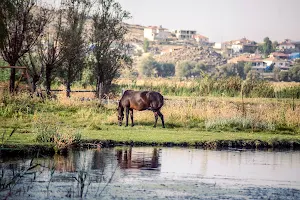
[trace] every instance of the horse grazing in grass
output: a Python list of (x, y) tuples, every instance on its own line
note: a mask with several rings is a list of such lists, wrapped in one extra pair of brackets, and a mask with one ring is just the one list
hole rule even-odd
[(130, 112), (131, 122), (131, 126), (134, 126), (133, 117), (133, 110), (143, 111), (144, 110), (150, 110), (154, 112), (155, 120), (154, 128), (157, 125), (158, 115), (161, 119), (162, 123), (162, 127), (165, 128), (163, 115), (160, 111), (160, 110), (164, 103), (164, 99), (163, 97), (160, 93), (152, 91), (140, 91), (126, 90), (123, 95), (119, 102), (118, 111), (118, 122), (121, 127), (124, 116), (124, 110), (125, 108), (126, 118), (126, 124), (124, 125), (128, 126), (128, 116)]

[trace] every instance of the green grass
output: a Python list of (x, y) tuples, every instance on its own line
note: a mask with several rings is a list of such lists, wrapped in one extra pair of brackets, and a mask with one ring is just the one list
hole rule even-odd
[[(87, 128), (77, 128), (82, 131), (82, 136), (81, 143), (87, 143), (104, 142), (109, 141), (116, 144), (120, 143), (125, 144), (165, 145), (168, 144), (175, 145), (196, 146), (200, 145), (202, 146), (206, 143), (215, 143), (214, 146), (219, 146), (223, 144), (226, 146), (231, 146), (228, 144), (234, 144), (239, 146), (248, 145), (253, 147), (258, 146), (257, 141), (263, 147), (278, 146), (282, 145), (286, 147), (289, 144), (300, 144), (300, 135), (275, 134), (270, 132), (232, 132), (228, 131), (224, 132), (208, 131), (199, 130), (195, 129), (175, 128), (170, 129), (156, 128), (146, 126), (124, 127), (120, 127), (116, 125), (100, 125), (101, 130), (91, 130)], [(34, 133), (30, 132), (30, 130), (21, 128), (16, 131), (10, 138), (5, 141), (6, 145), (22, 146), (27, 145), (40, 145), (41, 143), (36, 142)], [(3, 132), (3, 127), (0, 131)]]
[(91, 130), (85, 130), (83, 134), (83, 140), (110, 140), (118, 142), (153, 143), (163, 144), (166, 143), (170, 143), (179, 144), (186, 143), (190, 145), (195, 145), (195, 143), (203, 142), (224, 141), (254, 140), (258, 140), (269, 143), (276, 141), (291, 141), (300, 142), (300, 135), (293, 136), (291, 135), (285, 135), (269, 133), (233, 132), (221, 132), (209, 131), (193, 130), (178, 128), (180, 129), (172, 129), (152, 128), (140, 126), (119, 128), (118, 126), (105, 126), (102, 130), (98, 131)]
[[(201, 110), (192, 115), (189, 111), (199, 107), (193, 107), (193, 104), (198, 105), (205, 101), (214, 103), (211, 105), (218, 105), (219, 100), (213, 98), (205, 99), (199, 102), (194, 99), (188, 99), (180, 98), (183, 102), (187, 102), (187, 107), (182, 103), (175, 103), (173, 106), (182, 111), (176, 113), (176, 110), (170, 110), (171, 106), (164, 111), (166, 123), (166, 129), (161, 128), (160, 120), (157, 128), (153, 128), (154, 118), (152, 112), (135, 112), (135, 122), (136, 126), (132, 127), (117, 126), (116, 121), (117, 117), (116, 106), (112, 105), (107, 107), (99, 105), (97, 102), (71, 102), (71, 104), (66, 104), (56, 101), (45, 100), (45, 102), (33, 99), (19, 97), (15, 99), (5, 98), (5, 106), (9, 105), (12, 108), (8, 112), (3, 105), (1, 109), (4, 112), (0, 116), (0, 138), (0, 146), (10, 146), (14, 147), (48, 145), (53, 143), (42, 143), (37, 141), (36, 125), (42, 124), (41, 129), (48, 125), (62, 132), (69, 133), (81, 133), (81, 143), (98, 143), (98, 142), (118, 144), (153, 145), (172, 145), (226, 147), (230, 146), (245, 147), (279, 147), (300, 146), (300, 135), (299, 124), (293, 124), (289, 125), (272, 123), (267, 124), (259, 118), (247, 118), (247, 120), (242, 120), (232, 117), (228, 119), (219, 118), (219, 113), (230, 104), (239, 106), (239, 102), (235, 102), (234, 99), (222, 99), (223, 107), (217, 107), (211, 108), (217, 111), (213, 118), (209, 120), (200, 116)], [(10, 138), (9, 133), (16, 127), (15, 133)], [(224, 111), (224, 113), (233, 112), (231, 108)], [(274, 104), (273, 102), (263, 101), (269, 104)], [(297, 102), (297, 110), (300, 102)]]

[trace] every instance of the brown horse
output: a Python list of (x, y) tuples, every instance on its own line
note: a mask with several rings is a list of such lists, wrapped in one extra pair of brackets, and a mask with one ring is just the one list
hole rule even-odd
[(162, 123), (162, 127), (165, 128), (163, 115), (160, 111), (160, 110), (164, 103), (164, 99), (162, 95), (160, 93), (152, 91), (140, 91), (126, 90), (123, 95), (119, 102), (118, 111), (118, 122), (121, 127), (124, 116), (124, 110), (125, 108), (126, 118), (126, 126), (128, 126), (128, 116), (130, 111), (131, 122), (131, 126), (134, 126), (133, 117), (133, 110), (143, 111), (144, 110), (150, 110), (154, 112), (155, 120), (154, 128), (155, 127), (156, 127), (158, 116), (161, 118)]

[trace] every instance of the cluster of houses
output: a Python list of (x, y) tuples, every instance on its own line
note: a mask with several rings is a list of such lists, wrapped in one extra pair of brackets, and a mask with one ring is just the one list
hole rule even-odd
[(169, 41), (188, 40), (192, 40), (201, 44), (208, 44), (209, 42), (209, 38), (199, 34), (197, 34), (197, 31), (193, 30), (175, 30), (169, 31), (168, 29), (164, 28), (161, 26), (151, 26), (144, 28), (144, 38), (148, 39), (150, 41), (166, 42)]
[(162, 42), (181, 41), (191, 41), (197, 44), (206, 45), (210, 46), (217, 52), (229, 58), (228, 63), (235, 63), (244, 62), (251, 63), (252, 69), (260, 73), (272, 72), (275, 67), (281, 70), (289, 70), (292, 66), (294, 59), (300, 59), (300, 42), (295, 42), (291, 40), (287, 39), (279, 43), (276, 48), (276, 52), (271, 53), (267, 58), (260, 54), (258, 50), (258, 43), (254, 41), (244, 38), (221, 43), (210, 43), (208, 37), (199, 34), (194, 30), (175, 30), (171, 31), (161, 26), (151, 26), (144, 28), (144, 37), (150, 41)]
[[(223, 45), (221, 51), (225, 51), (233, 56), (233, 58), (229, 59), (227, 63), (235, 63), (244, 62), (251, 63), (252, 69), (262, 74), (266, 73), (270, 73), (276, 68), (282, 71), (286, 71), (290, 69), (293, 65), (294, 60), (300, 59), (300, 42), (295, 42), (287, 39), (278, 44), (276, 51), (272, 53), (266, 58), (261, 54), (259, 54), (258, 50), (258, 45), (254, 41), (250, 41), (245, 38), (241, 38), (243, 39), (224, 43), (221, 44)], [(218, 49), (215, 44), (214, 49)]]

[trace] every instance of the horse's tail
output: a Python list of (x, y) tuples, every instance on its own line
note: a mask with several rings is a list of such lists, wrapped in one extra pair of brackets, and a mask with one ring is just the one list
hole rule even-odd
[(160, 109), (164, 104), (164, 98), (161, 94), (160, 96), (159, 107)]

